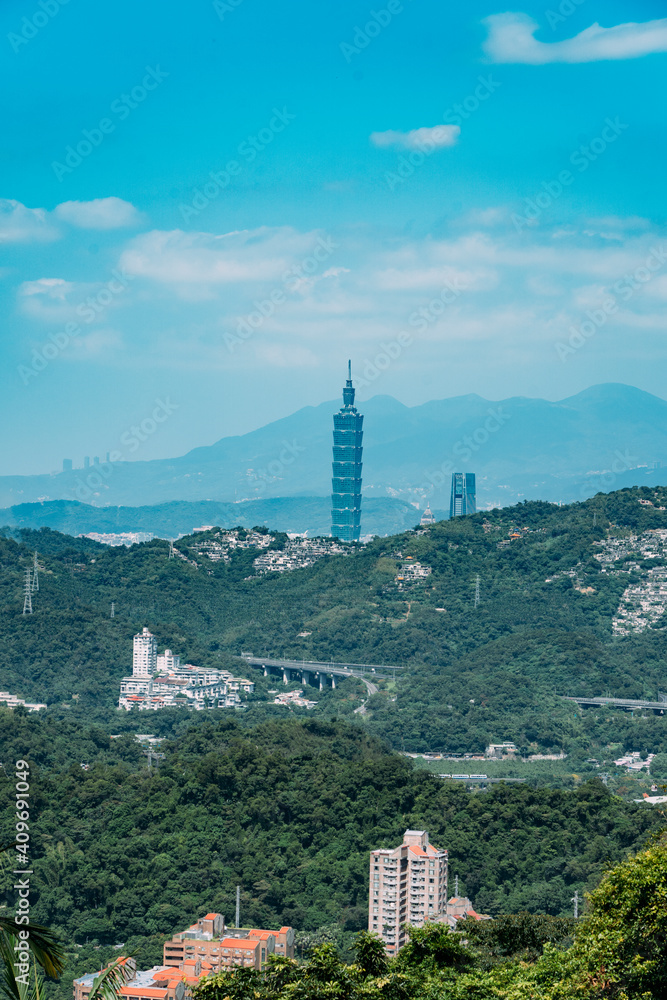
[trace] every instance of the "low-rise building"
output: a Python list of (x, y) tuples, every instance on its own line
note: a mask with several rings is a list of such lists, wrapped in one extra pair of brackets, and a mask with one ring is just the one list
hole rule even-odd
[(187, 960), (208, 961), (216, 972), (237, 965), (258, 968), (262, 968), (271, 953), (293, 959), (295, 934), (294, 928), (284, 926), (277, 930), (270, 930), (250, 928), (230, 928), (225, 926), (224, 917), (218, 913), (210, 913), (183, 931), (177, 933), (164, 944), (163, 959), (166, 966), (177, 966)]
[(19, 706), (24, 707), (30, 712), (36, 712), (47, 707), (46, 703), (33, 703), (27, 702), (17, 696), (13, 695), (8, 692), (0, 692), (0, 704), (4, 703), (7, 708), (14, 709)]

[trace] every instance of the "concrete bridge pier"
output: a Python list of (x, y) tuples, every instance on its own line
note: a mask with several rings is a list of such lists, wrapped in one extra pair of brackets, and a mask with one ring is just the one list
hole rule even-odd
[(302, 672), (302, 682), (304, 686), (310, 685), (311, 681), (310, 673), (304, 669)]
[(267, 677), (269, 673), (268, 670), (268, 669), (264, 664), (262, 668), (263, 669), (263, 673), (264, 677)]
[(335, 676), (333, 673), (331, 676), (331, 683), (332, 689), (335, 689), (336, 687), (336, 683)]
[(323, 691), (326, 685), (325, 676), (323, 673), (319, 673), (319, 691)]
[(287, 685), (291, 680), (291, 671), (289, 668), (283, 667), (283, 684)]

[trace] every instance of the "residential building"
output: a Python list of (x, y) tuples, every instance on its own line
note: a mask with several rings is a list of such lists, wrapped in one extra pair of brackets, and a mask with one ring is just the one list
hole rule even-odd
[(62, 472), (71, 472), (73, 469), (73, 459), (63, 459), (62, 466)]
[(145, 627), (143, 632), (134, 637), (133, 662), (133, 675), (122, 678), (120, 687), (119, 708), (145, 710), (156, 710), (167, 707), (180, 706), (196, 710), (219, 708), (235, 708), (241, 705), (241, 692), (249, 694), (254, 692), (254, 682), (246, 678), (235, 678), (229, 671), (180, 663), (180, 657), (167, 648), (161, 656), (157, 656), (157, 641)]
[(343, 407), (334, 416), (332, 480), (332, 536), (348, 542), (359, 541), (361, 511), (363, 417), (354, 406), (355, 394), (351, 374), (351, 362), (348, 362), (348, 377), (343, 393)]
[(476, 510), (476, 483), (475, 474), (455, 472), (452, 476), (450, 507), (450, 519), (459, 516), (474, 514)]
[(271, 953), (293, 959), (295, 934), (294, 928), (284, 926), (276, 931), (263, 929), (231, 928), (225, 926), (224, 917), (218, 913), (209, 913), (184, 931), (177, 933), (164, 944), (163, 961), (166, 966), (179, 967), (185, 960), (207, 961), (217, 972), (237, 965), (261, 969)]
[[(87, 1000), (93, 986), (94, 980), (106, 969), (102, 969), (98, 971), (88, 974), (73, 981), (73, 994), (74, 1000)], [(134, 980), (137, 974), (136, 961), (133, 957), (125, 957), (121, 956), (118, 961), (120, 967), (126, 982)]]
[(418, 927), (430, 920), (434, 920), (446, 912), (448, 881), (448, 851), (438, 849), (429, 843), (428, 832), (421, 830), (406, 830), (402, 844), (394, 849), (381, 849), (372, 851), (370, 857), (369, 912), (368, 929), (382, 938), (388, 955), (395, 955), (407, 941), (406, 923)]
[(158, 654), (156, 658), (156, 668), (159, 673), (164, 673), (180, 668), (180, 656), (173, 654), (171, 650), (166, 648), (163, 654)]
[(33, 703), (27, 702), (19, 697), (8, 692), (0, 692), (0, 704), (5, 704), (6, 707), (13, 710), (15, 708), (21, 706), (26, 708), (30, 712), (36, 712), (47, 707), (46, 703)]
[(141, 632), (134, 636), (133, 643), (133, 677), (150, 677), (156, 672), (157, 666), (157, 640), (145, 626)]

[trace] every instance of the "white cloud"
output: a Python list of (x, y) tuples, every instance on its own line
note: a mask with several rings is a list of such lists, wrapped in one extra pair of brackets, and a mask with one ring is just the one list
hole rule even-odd
[(488, 35), (483, 47), (486, 54), (494, 63), (522, 63), (536, 65), (552, 63), (576, 63), (634, 58), (653, 53), (667, 51), (667, 18), (641, 23), (632, 22), (605, 28), (596, 23), (572, 38), (557, 42), (546, 43), (537, 40), (534, 36), (540, 25), (526, 13), (508, 12), (489, 16), (482, 21), (488, 27)]
[(54, 211), (55, 217), (79, 228), (103, 230), (136, 226), (142, 221), (142, 216), (132, 204), (117, 197), (107, 197), (84, 202), (80, 201), (70, 201), (59, 204)]
[(14, 199), (0, 199), (0, 243), (44, 242), (58, 239), (59, 231), (50, 223), (48, 213), (42, 208), (29, 208)]
[(220, 235), (208, 233), (187, 233), (180, 230), (168, 231), (152, 231), (136, 238), (122, 254), (120, 264), (132, 274), (179, 287), (179, 293), (184, 286), (233, 284), (244, 282), (281, 281), (284, 273), (300, 259), (306, 258), (317, 245), (319, 233), (300, 233), (288, 227), (277, 229), (261, 228), (256, 230), (236, 232)]
[(394, 147), (425, 152), (431, 152), (435, 149), (443, 148), (455, 145), (460, 134), (460, 127), (452, 125), (440, 125), (432, 127), (422, 127), (406, 132), (391, 130), (380, 132), (373, 132), (370, 137), (372, 144), (380, 148)]

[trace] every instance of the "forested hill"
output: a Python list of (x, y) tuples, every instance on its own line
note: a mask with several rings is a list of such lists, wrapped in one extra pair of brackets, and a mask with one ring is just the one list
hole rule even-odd
[[(654, 697), (666, 686), (663, 618), (639, 634), (620, 637), (612, 633), (612, 619), (630, 582), (645, 579), (663, 560), (625, 557), (612, 573), (602, 573), (598, 556), (610, 538), (627, 539), (635, 533), (667, 527), (666, 490), (633, 488), (565, 507), (536, 502), (439, 523), (426, 530), (378, 539), (343, 556), (328, 556), (307, 569), (252, 577), (256, 549), (235, 550), (229, 563), (210, 561), (200, 548), (211, 532), (181, 539), (177, 546), (184, 558), (168, 559), (168, 544), (157, 540), (130, 548), (108, 548), (46, 530), (0, 539), (0, 688), (29, 699), (48, 702), (54, 712), (94, 717), (121, 730), (128, 722), (115, 711), (120, 679), (131, 667), (131, 636), (145, 626), (186, 661), (252, 674), (258, 687), (245, 712), (249, 722), (288, 711), (273, 704), (268, 680), (236, 658), (240, 652), (405, 665), (394, 684), (386, 684), (366, 703), (366, 715), (353, 714), (367, 694), (359, 682), (345, 681), (336, 692), (313, 692), (315, 716), (345, 715), (403, 749), (479, 750), (490, 740), (510, 739), (527, 748), (581, 750), (616, 739), (631, 749), (667, 749), (664, 718), (635, 720), (606, 711), (584, 716), (561, 694)], [(42, 569), (32, 615), (22, 615), (24, 574), (37, 548)], [(431, 573), (411, 583), (405, 569), (417, 561)], [(284, 546), (286, 536), (274, 535), (273, 547)], [(151, 718), (152, 729), (166, 723)]]
[[(461, 892), (468, 892), (481, 912), (543, 912), (569, 915), (572, 893), (594, 887), (608, 863), (616, 862), (646, 841), (662, 820), (652, 809), (625, 803), (608, 792), (598, 780), (583, 784), (575, 791), (501, 786), (481, 796), (412, 768), (411, 762), (388, 752), (378, 740), (341, 721), (272, 721), (247, 730), (232, 719), (197, 718), (180, 738), (163, 743), (164, 760), (150, 771), (132, 739), (111, 740), (103, 728), (0, 709), (0, 742), (4, 763), (26, 757), (31, 770), (31, 920), (52, 926), (67, 944), (71, 959), (58, 996), (71, 996), (71, 976), (99, 968), (121, 943), (145, 967), (160, 961), (162, 940), (212, 909), (232, 920), (236, 885), (240, 883), (243, 924), (272, 927), (289, 924), (305, 932), (328, 926), (335, 938), (366, 926), (369, 849), (399, 843), (405, 828), (428, 828), (433, 843), (450, 851), (450, 875), (459, 875)], [(14, 783), (0, 781), (4, 844), (12, 839)]]

